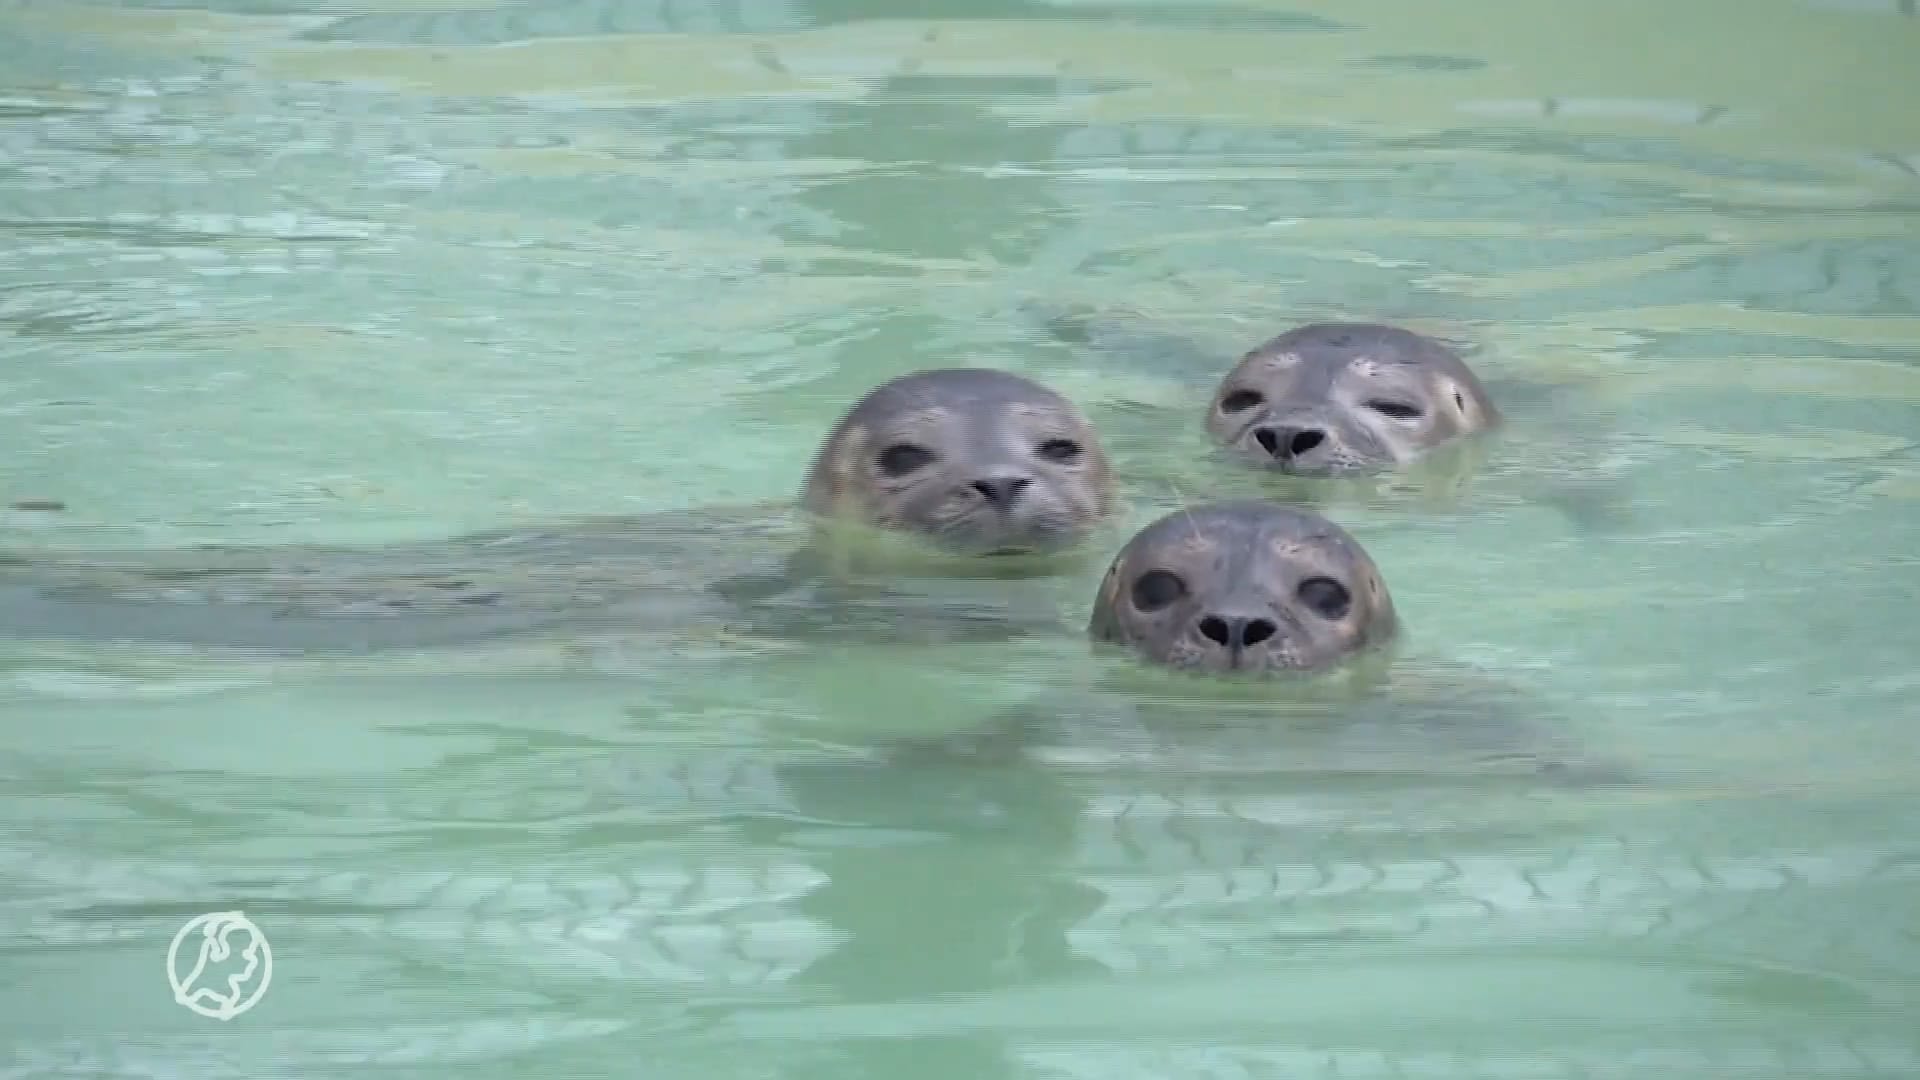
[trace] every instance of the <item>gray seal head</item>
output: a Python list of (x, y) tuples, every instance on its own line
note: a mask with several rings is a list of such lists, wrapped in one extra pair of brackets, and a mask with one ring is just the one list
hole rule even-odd
[(1216, 441), (1244, 460), (1296, 476), (1321, 477), (1386, 472), (1457, 438), (1496, 427), (1501, 417), (1479, 379), (1455, 352), (1438, 342), (1405, 329), (1370, 323), (1316, 323), (1292, 329), (1251, 351), (1222, 379), (1209, 405), (1206, 428)]
[(1170, 668), (1217, 673), (1277, 674), (1323, 672), (1395, 639), (1399, 626), (1392, 599), (1372, 558), (1349, 533), (1322, 516), (1301, 508), (1260, 501), (1213, 503), (1167, 514), (1136, 533), (1116, 555), (1099, 590), (1087, 632), (1096, 641), (1124, 646), (1147, 661)]
[(827, 436), (807, 476), (801, 499), (803, 509), (820, 518), (844, 519), (929, 540), (938, 550), (963, 555), (1052, 553), (1077, 546), (1112, 515), (1117, 493), (1106, 452), (1089, 421), (1063, 396), (1024, 377), (994, 369), (958, 368), (916, 372), (880, 385), (855, 404)]

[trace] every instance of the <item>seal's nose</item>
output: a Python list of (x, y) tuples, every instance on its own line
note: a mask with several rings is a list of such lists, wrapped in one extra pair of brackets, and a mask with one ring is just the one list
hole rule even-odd
[(984, 497), (989, 504), (1003, 510), (1010, 508), (1032, 481), (1029, 475), (1009, 473), (975, 479), (970, 486)]
[(1267, 425), (1256, 429), (1253, 434), (1256, 441), (1273, 458), (1282, 462), (1292, 461), (1306, 456), (1326, 443), (1328, 433), (1320, 427), (1287, 425)]
[(1201, 635), (1208, 640), (1237, 654), (1246, 648), (1260, 644), (1277, 634), (1278, 627), (1271, 619), (1255, 615), (1245, 615), (1222, 612), (1210, 612), (1199, 618), (1197, 627)]

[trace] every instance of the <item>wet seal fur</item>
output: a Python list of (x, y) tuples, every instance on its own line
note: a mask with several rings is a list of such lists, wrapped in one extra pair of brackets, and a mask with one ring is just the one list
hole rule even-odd
[(1129, 470), (1224, 494), (1250, 487), (1260, 495), (1318, 506), (1409, 495), (1427, 510), (1456, 510), (1482, 475), (1496, 475), (1526, 500), (1552, 506), (1585, 530), (1617, 531), (1629, 518), (1623, 485), (1601, 465), (1611, 430), (1601, 417), (1575, 401), (1570, 387), (1513, 377), (1490, 379), (1472, 367), (1454, 345), (1405, 328), (1369, 321), (1321, 321), (1298, 326), (1244, 352), (1219, 375), (1222, 350), (1188, 335), (1158, 329), (1150, 319), (1135, 313), (1030, 303), (1022, 311), (1056, 341), (1085, 347), (1104, 361), (1185, 386), (1210, 381), (1202, 426), (1215, 454), (1249, 471), (1200, 479), (1165, 461), (1167, 407), (1115, 401), (1112, 407), (1143, 422), (1131, 430), (1118, 422), (1105, 424), (1115, 451), (1129, 457), (1130, 443), (1152, 446)]
[(1081, 556), (1117, 506), (1116, 488), (1098, 434), (1070, 402), (1046, 387), (1006, 371), (958, 368), (910, 373), (868, 392), (825, 437), (795, 507), (789, 504), (594, 519), (535, 529), (509, 529), (386, 547), (223, 546), (108, 553), (0, 552), (0, 636), (24, 639), (135, 642), (281, 652), (360, 652), (444, 646), (535, 631), (610, 633), (711, 630), (754, 637), (826, 636), (854, 640), (999, 640), (1056, 625), (1059, 612), (998, 579), (1052, 577)]

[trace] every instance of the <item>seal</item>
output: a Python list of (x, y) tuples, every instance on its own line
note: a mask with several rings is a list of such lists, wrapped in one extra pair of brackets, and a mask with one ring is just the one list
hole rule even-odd
[(1113, 768), (1167, 768), (1186, 778), (1283, 772), (1296, 779), (1306, 770), (1406, 778), (1419, 785), (1519, 776), (1578, 782), (1613, 782), (1624, 774), (1611, 764), (1588, 759), (1538, 722), (1553, 712), (1534, 696), (1476, 671), (1408, 654), (1394, 599), (1373, 556), (1345, 529), (1311, 509), (1260, 500), (1230, 500), (1165, 513), (1136, 532), (1113, 557), (1094, 596), (1084, 635), (1094, 652), (1121, 662), (1086, 685), (1043, 694), (1043, 704), (1013, 709), (976, 728), (899, 741), (890, 760), (929, 769), (957, 759)]
[(1394, 641), (1399, 627), (1393, 601), (1371, 556), (1342, 528), (1310, 510), (1257, 501), (1215, 503), (1168, 514), (1139, 531), (1114, 557), (1100, 587), (1086, 630), (1093, 641), (1120, 645), (1157, 664), (1183, 670), (1254, 675), (1322, 671)]
[(0, 553), (0, 637), (155, 643), (301, 653), (378, 651), (449, 645), (534, 631), (645, 633), (701, 628), (772, 638), (820, 635), (855, 639), (999, 640), (1057, 622), (1058, 612), (999, 579), (1053, 577), (1084, 553), (1117, 504), (1116, 484), (1097, 431), (1063, 396), (1020, 375), (987, 369), (954, 368), (911, 373), (879, 386), (851, 407), (823, 440), (796, 503), (602, 518), (374, 548), (204, 546), (170, 550), (99, 553)]
[(1205, 426), (1211, 437), (1242, 459), (1298, 477), (1323, 477), (1384, 472), (1412, 462), (1428, 452), (1463, 437), (1492, 430), (1502, 417), (1480, 380), (1456, 352), (1433, 339), (1402, 328), (1374, 323), (1327, 322), (1304, 325), (1279, 335), (1247, 353), (1218, 384), (1208, 408)]
[[(1139, 479), (1208, 488), (1219, 497), (1244, 483), (1217, 473), (1200, 478), (1167, 463), (1168, 425), (1203, 384), (1210, 387), (1196, 441), (1212, 443), (1214, 455), (1249, 467), (1245, 482), (1261, 495), (1316, 505), (1356, 501), (1450, 511), (1463, 507), (1475, 487), (1552, 507), (1585, 530), (1615, 531), (1629, 519), (1626, 486), (1615, 470), (1623, 455), (1606, 453), (1613, 434), (1611, 422), (1578, 398), (1577, 387), (1508, 374), (1490, 379), (1470, 366), (1460, 349), (1426, 333), (1375, 321), (1316, 321), (1295, 327), (1247, 351), (1160, 327), (1149, 317), (1130, 311), (1028, 303), (1023, 310), (1053, 340), (1083, 347), (1104, 364), (1168, 383), (1165, 403), (1122, 400), (1094, 404), (1117, 415), (1107, 427), (1110, 442)], [(1222, 376), (1220, 358), (1238, 354)], [(1210, 456), (1198, 445), (1193, 462)]]
[(875, 389), (854, 405), (827, 436), (807, 476), (801, 495), (801, 507), (820, 518), (852, 520), (925, 538), (942, 550), (963, 555), (1050, 554), (1079, 544), (1115, 509), (1116, 485), (1104, 450), (1088, 420), (1063, 396), (1024, 377), (996, 369), (956, 368), (924, 371), (897, 378)]

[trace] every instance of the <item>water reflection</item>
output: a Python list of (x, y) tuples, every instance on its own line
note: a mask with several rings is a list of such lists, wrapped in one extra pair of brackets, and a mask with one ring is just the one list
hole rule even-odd
[[(569, 686), (568, 700), (603, 707), (500, 725), (521, 703), (538, 709), (563, 682), (470, 684), (489, 705), (465, 722), (424, 722), (416, 708), (453, 690), (436, 683), (365, 685), (383, 742), (412, 731), (426, 756), (376, 772), (347, 760), (290, 785), (269, 780), (269, 748), (209, 747), (222, 769), (136, 758), (68, 787), (78, 761), (10, 762), (12, 798), (66, 799), (139, 825), (122, 852), (108, 852), (80, 816), (3, 850), (8, 949), (115, 950), (136, 968), (190, 914), (227, 905), (254, 913), (309, 991), (290, 1008), (368, 1033), (286, 1036), (275, 1042), (314, 1068), (347, 1060), (483, 1060), (489, 1039), (528, 1049), (576, 1039), (591, 1061), (666, 1037), (703, 1063), (718, 1049), (685, 1029), (695, 1015), (732, 1016), (720, 1040), (782, 1038), (827, 1056), (810, 1067), (877, 1076), (927, 1054), (940, 1075), (1060, 1075), (1102, 1060), (1206, 1074), (1241, 1055), (1275, 1068), (1309, 1048), (1231, 1043), (1189, 1059), (1180, 1032), (1252, 1022), (1263, 1011), (1381, 1029), (1361, 1043), (1376, 1060), (1430, 1059), (1440, 1044), (1387, 1030), (1408, 1008), (1453, 1025), (1513, 1012), (1525, 986), (1544, 1017), (1577, 1015), (1597, 984), (1639, 989), (1607, 1010), (1646, 1025), (1680, 973), (1721, 980), (1729, 998), (1664, 1017), (1705, 1019), (1748, 995), (1793, 1000), (1803, 1021), (1798, 1042), (1687, 1049), (1711, 1065), (1719, 1054), (1835, 1054), (1860, 1029), (1866, 1074), (1906, 1053), (1860, 1026), (1902, 1001), (1905, 897), (1920, 877), (1909, 799), (1803, 795), (1789, 802), (1670, 785), (1603, 792), (1316, 783), (1298, 764), (1265, 770), (1240, 748), (1236, 774), (1135, 764), (885, 761), (860, 744), (779, 739), (776, 719), (669, 692), (651, 708), (607, 710), (639, 687), (621, 680)], [(621, 1020), (482, 1021), (434, 1035), (339, 996), (351, 983), (376, 988), (385, 1007), (458, 985), (462, 1015), (491, 1001), (621, 1016)], [(1087, 1039), (1113, 1023), (1111, 991), (1134, 982), (1177, 997), (1193, 978), (1218, 979), (1219, 1000), (1132, 1019), (1140, 1045)], [(1651, 1034), (1615, 1053), (1597, 1036), (1564, 1044), (1564, 1060), (1639, 1061)], [(190, 1039), (120, 1043), (121, 1053), (187, 1062), (205, 1048)], [(1493, 957), (1530, 957), (1540, 976), (1475, 972)], [(203, 699), (189, 707), (245, 724), (255, 708)], [(840, 695), (842, 711), (898, 709), (894, 699)], [(1444, 1005), (1449, 964), (1479, 1002)], [(674, 995), (636, 1016), (618, 1004), (634, 991)], [(44, 1043), (21, 1051), (21, 1064), (79, 1052)], [(1104, 736), (1086, 728), (1065, 749), (1082, 754)], [(347, 704), (349, 685), (305, 689)]]
[(883, 9), (861, 0), (567, 0), (560, 3), (522, 4), (467, 10), (381, 13), (343, 17), (299, 34), (304, 40), (415, 45), (490, 45), (544, 38), (620, 34), (782, 34), (872, 21), (908, 19), (944, 23), (1030, 19), (1135, 24), (1145, 26), (1199, 26), (1217, 30), (1280, 32), (1343, 29), (1341, 24), (1312, 14), (1261, 10), (1258, 5), (1206, 3), (1159, 7), (1125, 4), (1058, 4), (1002, 0), (918, 0), (904, 8)]

